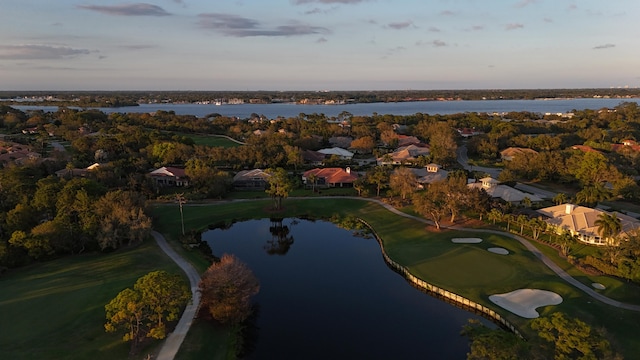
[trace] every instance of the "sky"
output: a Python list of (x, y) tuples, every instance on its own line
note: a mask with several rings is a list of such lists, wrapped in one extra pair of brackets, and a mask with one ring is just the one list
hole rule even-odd
[(640, 79), (640, 1), (632, 0), (148, 0), (144, 2), (111, 0), (2, 0), (0, 14), (0, 90), (367, 90), (506, 89), (639, 87)]

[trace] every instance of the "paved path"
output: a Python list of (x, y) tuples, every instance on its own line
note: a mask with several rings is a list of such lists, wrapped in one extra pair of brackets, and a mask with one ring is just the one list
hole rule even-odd
[[(173, 360), (179, 349), (191, 325), (199, 307), (200, 297), (198, 286), (200, 276), (195, 268), (174, 251), (168, 244), (162, 234), (152, 230), (152, 235), (162, 250), (175, 262), (179, 265), (189, 278), (192, 294), (192, 301), (186, 308), (175, 329), (167, 338), (156, 359), (161, 360)], [(455, 230), (479, 232), (495, 234), (512, 238), (518, 241), (530, 251), (563, 280), (594, 298), (606, 304), (627, 310), (640, 311), (640, 305), (623, 303), (612, 299), (598, 293), (591, 288), (572, 277), (550, 259), (543, 254), (527, 240), (517, 235), (501, 231), (486, 229), (466, 228), (455, 226), (441, 226), (441, 227)], [(328, 196), (327, 197), (295, 198), (291, 199), (304, 200), (341, 199), (354, 199), (377, 203), (393, 213), (429, 225), (435, 225), (432, 221), (404, 213), (390, 205), (376, 199), (355, 197)], [(189, 206), (206, 205), (210, 204), (190, 204)]]
[(163, 235), (153, 230), (152, 235), (160, 247), (186, 274), (190, 283), (192, 295), (192, 299), (191, 303), (187, 305), (175, 329), (166, 339), (156, 359), (159, 360), (172, 360), (177, 353), (185, 337), (188, 332), (193, 320), (197, 313), (200, 302), (200, 293), (198, 290), (198, 284), (200, 280), (200, 275), (192, 265), (174, 251), (168, 244)]
[(489, 175), (494, 179), (498, 179), (500, 173), (501, 173), (502, 169), (469, 165), (468, 161), (467, 150), (466, 146), (464, 145), (457, 148), (457, 161), (462, 165), (465, 170), (474, 171), (480, 171), (485, 173)]

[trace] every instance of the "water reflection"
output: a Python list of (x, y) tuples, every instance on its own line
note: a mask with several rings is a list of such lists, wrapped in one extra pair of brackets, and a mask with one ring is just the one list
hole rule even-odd
[[(245, 352), (245, 359), (464, 359), (469, 348), (467, 339), (459, 334), (469, 318), (479, 319), (486, 324), (490, 324), (487, 320), (427, 295), (408, 284), (404, 278), (387, 267), (376, 239), (354, 236), (352, 231), (342, 229), (329, 222), (285, 219), (265, 219), (237, 223), (229, 230), (214, 230), (203, 233), (203, 240), (209, 242), (217, 255), (224, 253), (234, 254), (249, 266), (260, 280), (261, 290), (255, 299), (259, 306), (255, 322), (250, 324)], [(295, 238), (295, 251), (291, 251), (293, 243)]]
[(269, 228), (269, 232), (271, 233), (271, 238), (264, 246), (265, 251), (270, 255), (285, 255), (293, 244), (294, 243), (294, 239), (292, 235), (290, 235), (290, 231), (288, 226), (283, 224), (283, 218), (271, 218), (270, 220), (271, 224)]

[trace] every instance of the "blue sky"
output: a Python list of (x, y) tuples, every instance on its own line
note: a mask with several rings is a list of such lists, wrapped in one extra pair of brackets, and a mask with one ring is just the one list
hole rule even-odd
[(416, 89), (561, 88), (640, 86), (640, 0), (222, 0), (147, 0), (143, 2), (111, 0), (3, 0), (0, 15), (0, 90), (361, 90)]

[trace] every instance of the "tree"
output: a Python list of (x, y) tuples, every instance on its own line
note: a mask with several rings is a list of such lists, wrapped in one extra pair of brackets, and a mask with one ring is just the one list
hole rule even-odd
[(597, 230), (602, 239), (606, 241), (608, 244), (617, 245), (617, 238), (619, 234), (622, 229), (622, 225), (621, 221), (616, 214), (610, 214), (603, 212), (598, 215), (598, 217), (593, 224), (597, 226)]
[(95, 203), (95, 213), (101, 219), (97, 237), (98, 237), (98, 242), (102, 250), (109, 248), (116, 249), (126, 244), (129, 245), (140, 243), (147, 237), (151, 229), (151, 219), (145, 214), (143, 209), (144, 199), (136, 193), (117, 190), (107, 193)]
[(563, 193), (557, 193), (552, 199), (552, 200), (556, 205), (560, 205), (567, 202), (567, 195)]
[(495, 225), (497, 221), (501, 221), (504, 215), (499, 209), (493, 208), (492, 208), (488, 214), (487, 216), (489, 220), (493, 222), (494, 226)]
[(178, 203), (180, 212), (181, 224), (182, 235), (184, 236), (185, 234), (184, 219), (183, 210), (183, 206), (186, 202), (186, 200), (183, 193), (179, 193), (181, 194), (176, 194), (176, 202)]
[(586, 186), (576, 194), (576, 202), (579, 204), (594, 204), (601, 201), (609, 199), (611, 195), (610, 191), (605, 188), (602, 184), (599, 183), (593, 186)]
[(366, 196), (368, 192), (366, 185), (367, 185), (365, 177), (360, 177), (354, 181), (353, 184), (353, 188), (358, 192), (358, 196)]
[(282, 199), (288, 197), (289, 192), (293, 189), (293, 185), (289, 177), (287, 172), (282, 168), (277, 168), (275, 169), (267, 169), (265, 172), (272, 176), (268, 177), (269, 186), (266, 191), (274, 200), (274, 209), (279, 210), (282, 208)]
[(530, 349), (527, 343), (512, 333), (501, 329), (490, 329), (483, 325), (478, 320), (470, 319), (467, 325), (463, 326), (461, 335), (466, 336), (471, 340), (470, 351), (467, 355), (467, 360), (516, 360), (528, 357)]
[(258, 280), (246, 264), (242, 262), (233, 255), (224, 254), (219, 262), (212, 264), (204, 273), (199, 284), (199, 290), (201, 293), (201, 309), (205, 310), (215, 319), (224, 324), (238, 324), (246, 319), (251, 313), (251, 297), (255, 295), (259, 292), (260, 286)]
[(356, 139), (351, 142), (350, 147), (362, 153), (371, 153), (371, 152), (375, 146), (375, 141), (373, 137), (371, 136), (365, 136), (360, 138)]
[(430, 185), (427, 191), (416, 193), (413, 197), (413, 202), (415, 211), (433, 221), (437, 229), (439, 230), (442, 217), (447, 214), (446, 203), (446, 192), (442, 190), (444, 187), (432, 186), (436, 183)]
[(294, 166), (294, 170), (297, 170), (297, 166), (303, 164), (304, 161), (303, 158), (302, 152), (300, 148), (296, 146), (286, 145), (285, 144), (283, 148), (286, 153), (287, 157), (287, 163), (288, 165), (292, 165)]
[(370, 184), (376, 185), (376, 196), (380, 196), (380, 190), (387, 186), (389, 181), (389, 171), (386, 167), (382, 166), (377, 166), (367, 173), (367, 179)]
[(594, 330), (581, 320), (569, 318), (563, 313), (557, 312), (548, 317), (542, 317), (534, 319), (531, 323), (531, 328), (538, 332), (539, 337), (552, 345), (551, 351), (554, 355), (555, 359), (612, 359), (619, 358), (611, 349), (609, 341), (605, 339), (603, 335)]
[(401, 167), (393, 172), (390, 176), (390, 186), (392, 190), (400, 194), (404, 201), (408, 195), (415, 191), (418, 185), (416, 175), (409, 168)]
[(450, 164), (455, 162), (456, 158), (457, 145), (455, 141), (455, 131), (445, 122), (435, 122), (430, 128), (431, 132), (430, 137), (430, 153), (434, 162), (445, 165)]
[(166, 335), (166, 323), (177, 320), (182, 309), (191, 298), (191, 294), (184, 280), (179, 275), (172, 275), (164, 271), (154, 271), (138, 279), (132, 289), (128, 288), (122, 291), (105, 306), (106, 317), (105, 330), (109, 332), (124, 331), (123, 341), (131, 341), (131, 354), (135, 353), (141, 341), (146, 338), (163, 339)]
[(547, 224), (542, 220), (539, 218), (532, 218), (527, 222), (530, 227), (532, 231), (532, 236), (534, 240), (538, 240), (540, 236), (545, 229)]
[(315, 188), (317, 184), (318, 177), (315, 173), (311, 173), (307, 178), (308, 181), (311, 182), (312, 188), (312, 192), (315, 193)]

